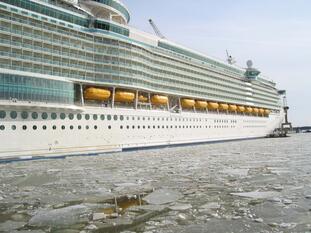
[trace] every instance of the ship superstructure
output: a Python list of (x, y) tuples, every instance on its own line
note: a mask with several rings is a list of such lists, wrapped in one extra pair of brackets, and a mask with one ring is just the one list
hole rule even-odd
[(97, 153), (108, 151), (117, 151), (130, 148), (247, 138), (262, 137), (269, 134), (283, 122), (284, 116), (282, 101), (274, 82), (264, 77), (250, 63), (246, 70), (199, 53), (164, 39), (140, 31), (128, 26), (130, 15), (128, 9), (118, 0), (0, 0), (0, 138), (2, 142), (0, 146), (0, 157)]

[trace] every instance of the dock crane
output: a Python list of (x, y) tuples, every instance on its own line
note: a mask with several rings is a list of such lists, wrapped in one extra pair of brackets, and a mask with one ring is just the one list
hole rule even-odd
[(151, 18), (150, 20), (149, 18), (149, 22), (153, 29), (156, 35), (162, 39), (166, 39), (160, 31), (156, 25)]

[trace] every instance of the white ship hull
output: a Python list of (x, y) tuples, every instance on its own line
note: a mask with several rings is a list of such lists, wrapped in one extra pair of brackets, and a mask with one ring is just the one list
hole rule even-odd
[[(28, 119), (21, 119), (21, 112), (17, 111), (17, 118), (13, 120), (9, 118), (11, 110), (7, 110), (5, 119), (1, 119), (0, 142), (0, 159), (21, 158), (51, 157), (56, 156), (93, 154), (120, 151), (133, 148), (138, 148), (196, 143), (264, 137), (280, 126), (284, 118), (283, 110), (279, 113), (273, 113), (268, 117), (263, 117), (212, 112), (193, 112), (171, 113), (167, 111), (123, 109), (101, 108), (87, 107), (77, 111), (45, 111), (37, 110), (38, 116), (36, 120), (32, 119), (33, 108), (28, 113)], [(51, 112), (57, 113), (57, 119), (51, 119)], [(43, 112), (47, 113), (48, 119), (41, 118)], [(66, 119), (60, 119), (61, 112), (66, 114)], [(77, 114), (81, 114), (83, 118), (79, 120)], [(71, 112), (74, 119), (68, 119)], [(89, 114), (90, 120), (84, 119)], [(92, 117), (97, 114), (97, 121)]]

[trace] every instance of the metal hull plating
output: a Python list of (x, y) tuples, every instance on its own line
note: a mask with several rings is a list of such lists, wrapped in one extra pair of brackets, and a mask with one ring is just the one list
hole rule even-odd
[[(167, 111), (123, 109), (85, 107), (81, 112), (63, 111), (37, 111), (38, 119), (31, 119), (33, 108), (29, 113), (29, 119), (21, 119), (22, 112), (17, 111), (17, 118), (13, 120), (7, 117), (1, 122), (2, 128), (0, 135), (1, 144), (0, 149), (0, 159), (4, 159), (16, 157), (24, 158), (36, 156), (50, 157), (67, 155), (99, 153), (121, 151), (125, 149), (173, 145), (252, 138), (263, 137), (267, 135), (280, 125), (284, 118), (283, 113), (272, 114), (268, 117), (260, 117), (212, 112), (196, 112), (171, 113)], [(42, 113), (48, 115), (47, 119), (41, 119)], [(56, 113), (57, 119), (50, 118), (52, 113)], [(11, 113), (8, 109), (7, 116)]]

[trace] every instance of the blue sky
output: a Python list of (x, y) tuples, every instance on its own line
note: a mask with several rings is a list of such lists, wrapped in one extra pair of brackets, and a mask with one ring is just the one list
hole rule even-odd
[(233, 0), (197, 0), (193, 1), (177, 0), (123, 0), (131, 12), (132, 17), (130, 25), (142, 30), (153, 33), (152, 29), (148, 23), (148, 19), (152, 18), (165, 36), (170, 40), (206, 54), (224, 60), (226, 57), (225, 52), (227, 48), (237, 61), (239, 66), (244, 66), (247, 59), (252, 59), (255, 67), (261, 70), (263, 74), (276, 81), (278, 89), (286, 89), (290, 108), (290, 120), (296, 125), (311, 125), (311, 13), (311, 0), (263, 0), (257, 1)]

